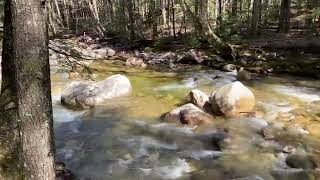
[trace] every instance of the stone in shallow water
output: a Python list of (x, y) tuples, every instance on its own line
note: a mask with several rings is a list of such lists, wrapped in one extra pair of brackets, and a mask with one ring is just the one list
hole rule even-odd
[(117, 74), (109, 77), (107, 79), (95, 83), (86, 81), (74, 82), (70, 83), (61, 94), (61, 103), (69, 106), (86, 108), (91, 107), (110, 99), (118, 97), (130, 95), (132, 90), (131, 84), (128, 78), (122, 75)]
[(200, 108), (205, 110), (209, 110), (209, 107), (207, 106), (210, 106), (209, 98), (206, 94), (201, 91), (197, 89), (195, 89), (191, 91), (188, 96), (190, 102)]
[(222, 87), (217, 90), (212, 98), (212, 107), (213, 111), (217, 114), (222, 114), (226, 116), (237, 116), (241, 114), (242, 113), (247, 113), (253, 111), (253, 110), (255, 106), (255, 98), (252, 92), (245, 86), (244, 86), (241, 82), (237, 81), (233, 83), (231, 83)]
[(194, 126), (198, 125), (207, 124), (211, 123), (211, 122), (213, 118), (212, 116), (206, 113), (196, 106), (190, 103), (185, 105), (184, 105), (175, 109), (164, 115), (164, 120), (168, 121), (179, 122), (183, 124), (187, 124), (190, 126)]

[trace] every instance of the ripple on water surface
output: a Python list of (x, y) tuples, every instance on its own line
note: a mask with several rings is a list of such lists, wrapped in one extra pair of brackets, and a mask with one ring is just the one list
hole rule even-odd
[[(290, 112), (298, 107), (302, 107), (306, 117), (312, 116), (305, 110), (315, 106), (308, 102), (319, 100), (319, 82), (311, 82), (307, 80), (297, 81), (293, 78), (271, 77), (244, 83), (252, 89), (258, 102), (257, 109), (264, 112), (264, 116), (260, 119), (231, 119), (217, 118), (212, 126), (198, 128), (186, 127), (171, 123), (160, 122), (159, 116), (184, 103), (186, 95), (191, 89), (196, 88), (208, 93), (225, 84), (235, 81), (235, 77), (211, 69), (189, 68), (185, 71), (173, 72), (164, 69), (160, 71), (99, 64), (96, 79), (100, 80), (114, 73), (120, 73), (126, 75), (131, 81), (133, 88), (133, 93), (131, 97), (115, 99), (97, 107), (84, 111), (74, 111), (61, 106), (59, 102), (59, 96), (64, 85), (70, 82), (64, 74), (53, 74), (53, 87), (55, 134), (58, 160), (65, 161), (68, 167), (81, 179), (186, 179), (239, 179), (247, 177), (253, 177), (267, 180), (272, 179), (271, 174), (272, 168), (276, 168), (280, 158), (277, 154), (285, 144), (281, 141), (263, 139), (260, 130), (276, 123), (278, 112)], [(302, 147), (309, 146), (309, 150), (319, 148), (318, 138), (311, 139), (299, 138), (291, 139), (291, 143), (295, 145), (300, 143)], [(312, 120), (312, 127), (319, 127), (319, 122)], [(216, 139), (227, 139), (221, 144), (216, 144)], [(230, 136), (223, 135), (226, 128)], [(313, 137), (313, 132), (306, 137)], [(317, 115), (313, 111), (312, 118)], [(287, 86), (287, 81), (291, 82)], [(221, 151), (221, 147), (226, 148)]]

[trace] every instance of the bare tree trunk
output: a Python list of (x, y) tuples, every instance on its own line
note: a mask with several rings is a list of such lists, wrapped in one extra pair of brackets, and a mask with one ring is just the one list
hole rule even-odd
[(175, 6), (175, 0), (172, 0), (172, 25), (173, 29), (172, 27), (173, 31), (174, 39), (176, 39), (176, 34), (175, 21), (176, 21), (175, 18), (175, 9), (174, 4)]
[(290, 10), (291, 0), (281, 0), (280, 15), (279, 17), (278, 32), (286, 33), (289, 32), (290, 26)]
[(254, 36), (255, 35), (258, 33), (258, 25), (261, 13), (260, 14), (261, 8), (261, 0), (255, 0), (253, 1), (252, 14), (251, 28), (251, 32)]
[(237, 13), (238, 0), (232, 0), (232, 16), (236, 17)]
[(62, 18), (60, 10), (59, 5), (57, 0), (54, 0), (55, 10), (56, 8), (56, 13), (60, 22), (62, 22)]
[(4, 17), (3, 45), (1, 67), (2, 75), (1, 87), (0, 102), (0, 121), (1, 125), (0, 134), (0, 156), (0, 163), (1, 167), (8, 167), (6, 168), (0, 168), (0, 179), (21, 179), (21, 170), (19, 167), (19, 158), (18, 145), (17, 141), (19, 132), (18, 133), (17, 124), (16, 95), (15, 76), (15, 72), (13, 58), (14, 49), (13, 51), (12, 20), (12, 15), (11, 0), (5, 0), (4, 11), (5, 16)]
[(269, 0), (264, 0), (263, 3), (263, 24), (266, 29), (268, 25), (268, 15), (267, 17), (268, 14)]
[(128, 0), (128, 4), (127, 6), (128, 10), (129, 22), (129, 40), (131, 45), (132, 45), (135, 39), (135, 34), (134, 23), (134, 19), (133, 4), (132, 0)]
[[(45, 5), (42, 1), (34, 0), (15, 0), (14, 2), (10, 1), (5, 2), (10, 3), (11, 9), (11, 13), (6, 12), (6, 16), (11, 18), (12, 26), (6, 23), (6, 33), (10, 33), (12, 39), (5, 39), (4, 46), (5, 44), (4, 54), (7, 58), (2, 64), (5, 69), (3, 87), (1, 95), (3, 95), (6, 86), (10, 89), (12, 97), (15, 97), (12, 106), (16, 108), (15, 114), (11, 120), (14, 126), (11, 126), (13, 134), (17, 131), (13, 144), (17, 143), (16, 150), (18, 157), (17, 161), (20, 168), (16, 173), (20, 174), (23, 179), (38, 180), (53, 180), (55, 177), (54, 165), (53, 126), (51, 100), (50, 75), (48, 53), (47, 27), (46, 22), (47, 15)], [(8, 79), (12, 80), (9, 86)], [(7, 69), (10, 65), (11, 70)], [(7, 111), (3, 114), (8, 115)], [(11, 55), (7, 54), (10, 51)]]
[(167, 16), (166, 18), (167, 12), (165, 6), (165, 1), (161, 2), (163, 3), (161, 9), (162, 12), (163, 26), (165, 29), (167, 26)]
[[(63, 11), (65, 23), (67, 27), (68, 33), (70, 30), (70, 25), (69, 21), (70, 17), (69, 16), (69, 12), (68, 5), (66, 0), (63, 0)], [(54, 0), (56, 1), (58, 0)]]
[(49, 33), (51, 28), (51, 32), (53, 36), (55, 36), (57, 32), (55, 25), (55, 24), (54, 20), (53, 15), (56, 13), (54, 12), (53, 11), (50, 1), (47, 6), (48, 10), (48, 22), (49, 20), (48, 24), (50, 25), (49, 31)]
[(222, 0), (218, 0), (216, 1), (217, 3), (217, 21), (218, 23), (217, 24), (219, 28), (221, 28), (223, 24), (222, 17)]
[(255, 0), (247, 0), (247, 10), (248, 8), (247, 15), (247, 27), (249, 31), (252, 24), (252, 18), (251, 17), (252, 13), (249, 12), (252, 12), (253, 6), (252, 8), (253, 2)]
[(156, 13), (153, 12), (155, 12), (156, 8), (156, 0), (151, 0), (150, 5), (150, 12), (154, 13), (152, 14), (152, 40), (155, 40), (157, 38), (158, 34), (158, 26)]
[(91, 11), (95, 21), (96, 21), (96, 29), (97, 29), (99, 34), (102, 36), (104, 36), (105, 29), (104, 28), (101, 24), (100, 21), (99, 14), (97, 6), (97, 1), (95, 0), (87, 0), (87, 2)]

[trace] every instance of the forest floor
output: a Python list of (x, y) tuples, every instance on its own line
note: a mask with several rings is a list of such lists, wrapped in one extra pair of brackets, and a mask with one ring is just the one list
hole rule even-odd
[[(242, 36), (240, 40), (235, 41), (229, 40), (230, 45), (232, 46), (235, 52), (235, 59), (225, 59), (218, 53), (213, 50), (214, 48), (205, 43), (196, 40), (190, 35), (180, 35), (176, 37), (164, 37), (154, 42), (150, 40), (137, 40), (133, 47), (129, 45), (128, 41), (115, 38), (96, 38), (88, 35), (76, 37), (73, 36), (65, 38), (54, 39), (50, 41), (49, 47), (59, 54), (50, 55), (51, 59), (57, 59), (62, 52), (64, 58), (66, 55), (78, 60), (82, 59), (93, 60), (109, 60), (117, 63), (121, 62), (123, 65), (141, 67), (166, 65), (172, 69), (182, 64), (201, 64), (222, 70), (227, 64), (233, 64), (239, 70), (242, 66), (248, 71), (261, 74), (276, 73), (282, 73), (319, 78), (320, 74), (320, 37), (312, 35), (307, 35), (296, 32), (288, 34), (281, 34), (269, 32), (261, 36), (251, 37)], [(107, 54), (102, 56), (98, 53), (105, 53), (98, 49), (106, 49)]]

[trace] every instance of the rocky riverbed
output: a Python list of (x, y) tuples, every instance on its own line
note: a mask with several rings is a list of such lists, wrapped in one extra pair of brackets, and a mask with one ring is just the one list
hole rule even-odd
[[(255, 179), (274, 180), (319, 179), (320, 151), (320, 111), (320, 81), (310, 79), (287, 76), (266, 76), (254, 75), (237, 82), (238, 75), (232, 72), (232, 68), (225, 72), (197, 65), (183, 66), (175, 69), (169, 68), (137, 68), (95, 61), (89, 66), (95, 70), (91, 76), (93, 81), (100, 82), (115, 74), (121, 74), (128, 78), (132, 87), (132, 95), (105, 99), (89, 109), (75, 110), (61, 104), (61, 94), (70, 83), (70, 72), (56, 71), (52, 72), (55, 130), (55, 134), (58, 160), (66, 163), (67, 167), (80, 179), (131, 179), (135, 177), (142, 179)], [(166, 120), (165, 116), (172, 111), (179, 113), (171, 120)], [(81, 76), (76, 76), (72, 79), (83, 81)], [(242, 98), (248, 103), (239, 103)]]

